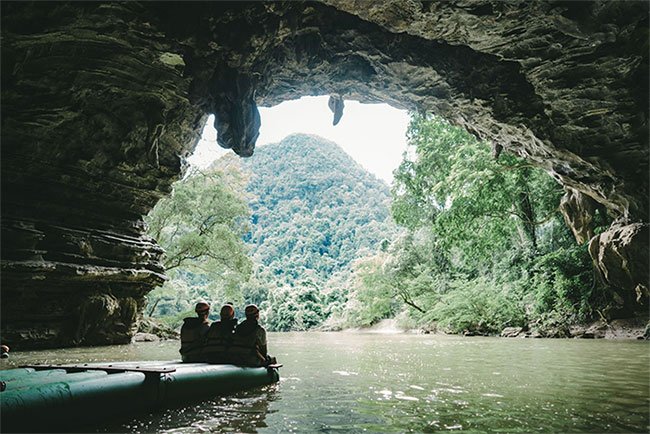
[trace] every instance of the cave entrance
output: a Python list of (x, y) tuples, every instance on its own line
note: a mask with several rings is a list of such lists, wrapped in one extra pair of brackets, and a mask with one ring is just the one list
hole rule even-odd
[(648, 302), (648, 52), (647, 48), (648, 6), (645, 2), (588, 2), (567, 11), (562, 2), (499, 3), (497, 8), (467, 8), (465, 2), (413, 3), (410, 10), (395, 8), (395, 2), (377, 2), (368, 8), (357, 2), (330, 1), (309, 3), (215, 2), (151, 2), (60, 4), (11, 3), (2, 13), (3, 60), (2, 125), (2, 335), (13, 343), (46, 347), (130, 342), (146, 294), (164, 280), (159, 247), (143, 233), (142, 218), (169, 190), (181, 171), (180, 157), (190, 148), (204, 113), (216, 113), (231, 129), (227, 143), (241, 155), (252, 154), (256, 119), (255, 104), (270, 105), (305, 94), (340, 94), (364, 100), (384, 100), (447, 117), (450, 121), (526, 157), (531, 163), (548, 171), (566, 188), (573, 229), (580, 228), (592, 217), (589, 209), (597, 201), (616, 217), (616, 225), (591, 240), (591, 254), (609, 285)]

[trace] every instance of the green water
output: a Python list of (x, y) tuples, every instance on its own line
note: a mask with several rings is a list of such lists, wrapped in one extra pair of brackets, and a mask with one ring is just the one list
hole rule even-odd
[[(96, 427), (99, 432), (252, 432), (275, 433), (301, 432), (380, 433), (429, 432), (456, 430), (474, 432), (648, 432), (650, 407), (650, 345), (642, 341), (500, 339), (399, 334), (316, 333), (269, 333), (270, 351), (284, 364), (281, 383), (182, 408), (176, 408)], [(177, 358), (177, 342), (162, 342), (98, 348), (16, 353), (2, 363), (2, 368), (28, 363), (63, 363), (114, 360), (168, 360)]]

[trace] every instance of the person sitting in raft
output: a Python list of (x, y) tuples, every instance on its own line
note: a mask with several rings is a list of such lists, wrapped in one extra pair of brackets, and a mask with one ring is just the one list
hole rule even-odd
[(206, 301), (201, 301), (196, 304), (195, 311), (198, 317), (191, 317), (185, 318), (181, 330), (181, 347), (179, 351), (183, 362), (190, 363), (201, 362), (203, 356), (202, 352), (205, 344), (205, 338), (210, 326), (208, 319), (210, 309), (210, 305)]
[(275, 358), (268, 357), (267, 348), (266, 331), (259, 323), (259, 310), (256, 305), (252, 304), (245, 307), (245, 313), (246, 319), (236, 327), (231, 351), (231, 355), (234, 363), (250, 366), (267, 366), (271, 363), (275, 363)]
[(233, 333), (238, 320), (234, 317), (235, 311), (233, 305), (228, 303), (223, 305), (220, 311), (220, 320), (212, 323), (206, 335), (206, 344), (204, 350), (204, 359), (209, 363), (231, 363), (230, 351), (233, 341)]

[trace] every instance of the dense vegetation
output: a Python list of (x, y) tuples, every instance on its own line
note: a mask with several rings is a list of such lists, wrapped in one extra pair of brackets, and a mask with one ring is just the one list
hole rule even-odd
[(438, 118), (415, 116), (407, 133), (414, 157), (405, 159), (395, 173), (392, 212), (397, 222), (409, 231), (396, 240), (388, 250), (364, 261), (358, 268), (355, 298), (359, 300), (357, 317), (367, 324), (396, 315), (408, 306), (405, 322), (411, 326), (439, 327), (452, 332), (497, 333), (507, 326), (532, 326), (544, 335), (565, 335), (569, 324), (584, 321), (596, 316), (596, 309), (605, 306), (608, 295), (595, 279), (586, 246), (578, 246), (566, 227), (558, 210), (562, 189), (547, 174), (504, 152), (497, 158), (486, 144), (480, 143), (466, 132)]
[(248, 190), (254, 198), (251, 202), (251, 231), (245, 240), (252, 246), (251, 253), (254, 261), (274, 274), (277, 282), (292, 284), (308, 275), (320, 281), (326, 280), (334, 273), (348, 266), (361, 250), (374, 251), (381, 240), (391, 233), (386, 233), (389, 216), (390, 195), (387, 186), (358, 165), (334, 143), (312, 136), (294, 135), (288, 137), (278, 144), (260, 147), (253, 157), (243, 161), (245, 167), (251, 174)]
[(397, 230), (390, 217), (390, 193), (386, 184), (367, 172), (349, 157), (338, 145), (318, 137), (300, 134), (290, 136), (278, 143), (258, 148), (253, 157), (243, 160), (227, 158), (217, 163), (218, 168), (225, 163), (232, 168), (235, 160), (241, 162), (241, 170), (250, 177), (247, 189), (250, 196), (251, 229), (245, 238), (251, 249), (251, 257), (256, 266), (255, 276), (244, 291), (245, 298), (260, 304), (270, 330), (304, 330), (318, 326), (346, 303), (348, 290), (340, 285), (349, 280), (353, 261), (377, 251), (382, 242), (393, 237)]
[[(396, 318), (406, 327), (438, 328), (453, 332), (494, 334), (509, 326), (531, 326), (544, 335), (567, 335), (568, 325), (596, 317), (611, 299), (609, 293), (598, 284), (585, 246), (576, 245), (558, 210), (562, 189), (549, 175), (508, 153), (495, 151), (466, 132), (436, 117), (413, 116), (408, 135), (410, 148), (396, 173), (391, 197), (387, 186), (359, 166), (335, 144), (313, 136), (293, 135), (276, 144), (260, 147), (249, 160), (226, 155), (206, 172), (194, 172), (176, 186), (172, 197), (161, 202), (148, 218), (152, 234), (168, 252), (165, 259), (172, 280), (150, 295), (150, 313), (177, 323), (197, 298), (238, 303), (251, 302), (259, 304), (268, 329), (281, 331), (368, 326), (387, 318)], [(597, 215), (603, 226), (607, 216)]]

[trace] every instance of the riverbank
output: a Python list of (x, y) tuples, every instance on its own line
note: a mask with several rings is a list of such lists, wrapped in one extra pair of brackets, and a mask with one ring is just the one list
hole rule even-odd
[(180, 337), (180, 332), (166, 325), (157, 319), (149, 317), (145, 317), (140, 320), (138, 330), (131, 342), (156, 342), (162, 340), (178, 340)]
[(632, 318), (630, 319), (619, 319), (606, 322), (602, 320), (587, 324), (578, 325), (574, 325), (552, 329), (545, 334), (535, 329), (528, 330), (513, 327), (504, 329), (501, 333), (501, 337), (521, 337), (540, 338), (544, 337), (559, 338), (603, 339), (631, 339), (646, 340), (650, 339), (650, 328), (648, 324), (644, 319), (638, 318)]
[[(623, 339), (650, 340), (650, 322), (645, 318), (614, 319), (608, 322), (601, 320), (586, 324), (577, 324), (568, 326), (563, 324), (553, 324), (542, 327), (535, 325), (524, 327), (505, 327), (498, 336), (508, 338), (564, 338), (587, 339)], [(394, 334), (434, 334), (455, 335), (439, 329), (434, 324), (423, 327), (405, 327), (399, 319), (392, 318), (382, 320), (368, 327), (337, 328), (323, 327), (314, 331), (351, 333)], [(138, 333), (133, 337), (133, 342), (152, 342), (164, 340), (178, 340), (180, 336), (177, 331), (151, 318), (142, 319)], [(497, 336), (470, 332), (464, 332), (462, 336)]]
[[(586, 324), (579, 324), (568, 326), (560, 325), (542, 328), (533, 326), (523, 327), (505, 327), (500, 334), (501, 337), (514, 338), (565, 338), (588, 339), (625, 339), (650, 340), (650, 324), (644, 318), (631, 318), (629, 319), (619, 319), (606, 322), (601, 320)], [(369, 327), (350, 328), (337, 331), (346, 332), (357, 332), (387, 334), (407, 333), (416, 334), (451, 334), (432, 326), (421, 328), (406, 328), (401, 326), (397, 319), (384, 319)], [(463, 336), (481, 336), (476, 333), (464, 332)]]

